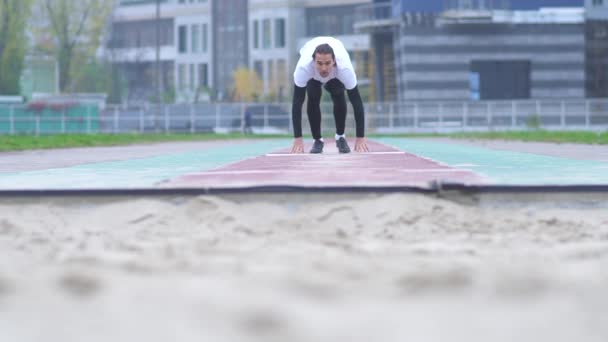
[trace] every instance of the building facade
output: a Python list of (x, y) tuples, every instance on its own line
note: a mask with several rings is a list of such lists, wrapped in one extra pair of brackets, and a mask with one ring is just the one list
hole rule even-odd
[(538, 11), (518, 11), (503, 13), (467, 13), (460, 17), (456, 12), (450, 17), (440, 15), (429, 21), (414, 17), (403, 21), (399, 28), (397, 47), (402, 51), (398, 61), (399, 81), (402, 86), (400, 95), (402, 100), (417, 99), (470, 99), (474, 100), (584, 97), (585, 71), (585, 45), (583, 13), (582, 9), (564, 12)]
[[(164, 93), (173, 93), (176, 102), (228, 101), (233, 98), (234, 70), (245, 68), (255, 72), (262, 82), (262, 101), (286, 101), (291, 97), (293, 69), (299, 57), (298, 50), (307, 40), (320, 35), (332, 35), (343, 41), (353, 60), (364, 97), (369, 101), (397, 101), (439, 99), (494, 99), (605, 96), (608, 76), (597, 71), (605, 66), (604, 20), (607, 7), (602, 0), (515, 0), (329, 0), (322, 2), (310, 0), (161, 0), (158, 19), (155, 0), (122, 0), (115, 11), (107, 53), (113, 63), (121, 68), (132, 101), (154, 99), (157, 84)], [(161, 32), (157, 42), (156, 32)]]
[(300, 1), (278, 0), (250, 0), (249, 10), (250, 16), (251, 40), (250, 69), (254, 70), (263, 81), (264, 87), (264, 92), (269, 100), (284, 101), (290, 97), (293, 87), (292, 73), (299, 58), (299, 49), (310, 39), (316, 36), (333, 36), (341, 40), (350, 53), (362, 85), (368, 83), (368, 70), (367, 65), (369, 46), (369, 36), (365, 34), (356, 34), (353, 25), (357, 6), (370, 2), (367, 0), (335, 0), (322, 2), (304, 0)]
[[(293, 69), (299, 57), (299, 48), (309, 39), (318, 35), (330, 35), (342, 40), (352, 56), (362, 84), (368, 84), (369, 35), (356, 33), (353, 27), (356, 7), (371, 0), (331, 0), (321, 3), (310, 0), (169, 0), (160, 1), (160, 13), (157, 21), (156, 0), (122, 0), (115, 11), (105, 55), (120, 68), (130, 93), (129, 100), (148, 100), (154, 98), (157, 70), (161, 70), (160, 84), (163, 93), (174, 93), (175, 102), (190, 102), (216, 100), (229, 101), (233, 96), (234, 83), (233, 76), (235, 70), (243, 67), (255, 72), (263, 82), (262, 96), (267, 100), (284, 101), (291, 96)], [(156, 30), (160, 31), (158, 58), (156, 54)]]
[(465, 100), (585, 97), (585, 21), (582, 0), (543, 1), (467, 0), (430, 1), (424, 2), (392, 0), (391, 5), (393, 22), (369, 29), (373, 35), (383, 28), (391, 33), (385, 44), (392, 44), (395, 67), (395, 81), (398, 100)]
[(594, 98), (603, 98), (608, 97), (608, 1), (604, 0), (585, 0), (586, 18), (585, 32), (586, 36), (586, 91), (587, 97)]

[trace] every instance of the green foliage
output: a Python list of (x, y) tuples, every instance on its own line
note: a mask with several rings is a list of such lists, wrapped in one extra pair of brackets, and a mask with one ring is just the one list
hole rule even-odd
[(83, 63), (95, 58), (95, 54), (100, 44), (102, 33), (105, 27), (114, 2), (113, 0), (37, 0), (36, 14), (49, 19), (39, 23), (33, 30), (37, 50), (54, 55), (58, 63), (59, 69), (59, 87), (62, 92), (76, 90), (81, 91), (77, 86), (76, 80), (81, 77), (78, 73), (82, 72)]
[(286, 137), (281, 135), (245, 135), (238, 133), (233, 134), (119, 134), (115, 135), (103, 134), (74, 134), (31, 136), (27, 135), (10, 136), (0, 135), (0, 151), (13, 151), (37, 149), (65, 148), (72, 147), (84, 147), (125, 145), (141, 143), (150, 143), (180, 141), (195, 141), (218, 140), (263, 138)]
[(30, 12), (31, 0), (0, 0), (0, 94), (11, 95), (17, 95), (21, 92), (19, 83), (24, 61), (26, 42), (26, 36), (25, 32), (26, 26), (26, 22)]
[(537, 130), (540, 129), (541, 125), (541, 120), (539, 115), (538, 114), (534, 114), (529, 116), (528, 116), (526, 120), (526, 125), (528, 128)]
[(23, 49), (16, 45), (14, 41), (11, 41), (4, 49), (3, 53), (0, 59), (0, 94), (7, 95), (18, 95), (20, 92), (20, 77), (23, 66), (23, 62), (24, 54)]
[[(209, 140), (267, 138), (291, 138), (289, 135), (246, 135), (234, 133), (235, 134), (119, 134), (115, 135), (103, 134), (79, 134), (36, 136), (23, 135), (17, 136), (0, 135), (0, 151), (7, 151), (74, 147), (124, 145), (139, 143), (148, 143), (178, 141), (194, 141)], [(470, 133), (440, 134), (423, 134), (391, 135), (394, 137), (399, 136), (414, 137), (446, 137), (468, 139), (492, 139), (547, 142), (564, 143), (597, 144), (608, 145), (608, 132), (601, 133), (586, 131), (552, 131), (537, 130), (533, 131), (521, 131)], [(371, 139), (382, 135), (370, 135)]]
[(176, 98), (176, 92), (174, 87), (170, 87), (166, 89), (165, 90), (162, 95), (162, 102), (165, 103), (174, 103)]
[(243, 67), (242, 67), (234, 71), (233, 76), (234, 86), (233, 93), (234, 91), (234, 96), (233, 100), (238, 101), (248, 102), (252, 102), (255, 98), (259, 98), (262, 92), (263, 88), (263, 84), (256, 72)]
[(88, 61), (79, 63), (79, 67), (74, 70), (74, 77), (73, 81), (74, 87), (78, 92), (91, 93), (96, 93), (100, 92), (109, 93), (112, 86), (112, 75), (110, 66), (107, 64), (101, 63), (94, 59)]

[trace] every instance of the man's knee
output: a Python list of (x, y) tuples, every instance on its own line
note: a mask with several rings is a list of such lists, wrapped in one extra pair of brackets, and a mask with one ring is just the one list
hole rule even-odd
[(332, 79), (325, 85), (325, 89), (329, 92), (332, 97), (332, 98), (339, 99), (345, 96), (345, 89), (344, 85), (340, 81), (336, 79)]

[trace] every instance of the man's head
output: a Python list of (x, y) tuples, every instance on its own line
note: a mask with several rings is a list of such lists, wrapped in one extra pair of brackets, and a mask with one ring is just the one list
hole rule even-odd
[(336, 65), (335, 59), (335, 55), (333, 50), (329, 44), (322, 44), (317, 46), (313, 54), (313, 61), (317, 70), (322, 77), (327, 77)]

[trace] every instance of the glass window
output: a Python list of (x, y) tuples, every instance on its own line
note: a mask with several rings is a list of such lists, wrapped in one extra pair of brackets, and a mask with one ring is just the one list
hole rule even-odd
[(280, 48), (285, 47), (285, 19), (281, 18), (275, 20), (275, 47)]
[(208, 50), (208, 25), (209, 24), (205, 23), (203, 24), (202, 25), (202, 52), (207, 52)]
[(355, 11), (356, 5), (347, 5), (345, 6), (337, 6), (317, 8), (310, 8), (306, 10), (307, 30), (307, 36), (320, 36), (353, 34), (354, 32)]
[[(156, 46), (156, 38), (157, 22), (152, 20), (143, 20), (139, 21), (114, 23), (112, 25), (112, 36), (108, 43), (110, 47), (117, 48), (146, 47), (152, 47)], [(160, 45), (173, 45), (174, 37), (175, 34), (172, 20), (169, 19), (160, 21)]]
[(192, 25), (191, 28), (191, 52), (196, 53), (200, 52), (201, 39), (200, 38), (200, 25)]
[(285, 59), (278, 59), (276, 67), (277, 69), (277, 101), (281, 102), (284, 101), (284, 93), (289, 81), (287, 77), (287, 63)]
[(262, 33), (263, 43), (263, 48), (268, 50), (271, 46), (271, 23), (270, 19), (264, 19), (262, 23), (263, 35)]
[(254, 61), (254, 70), (260, 79), (263, 79), (263, 62), (261, 61)]
[(195, 66), (194, 64), (190, 64), (189, 67), (189, 83), (188, 85), (190, 89), (193, 89), (195, 86)]
[(258, 49), (259, 47), (259, 22), (258, 20), (254, 20), (253, 23), (253, 47), (254, 49)]
[(181, 53), (186, 53), (187, 51), (187, 26), (181, 25), (178, 29), (178, 52)]
[(278, 82), (283, 83), (287, 76), (287, 64), (285, 59), (278, 59), (277, 62), (277, 78)]
[(199, 69), (198, 71), (199, 81), (199, 87), (207, 87), (209, 86), (208, 79), (208, 65), (207, 63), (203, 63), (198, 65)]
[(186, 78), (186, 65), (182, 64), (179, 64), (178, 67), (178, 78), (177, 82), (178, 84), (178, 88), (181, 90), (185, 89), (186, 85), (185, 86)]
[(269, 84), (273, 85), (275, 80), (274, 65), (273, 60), (269, 60), (267, 61), (268, 73), (268, 80)]

